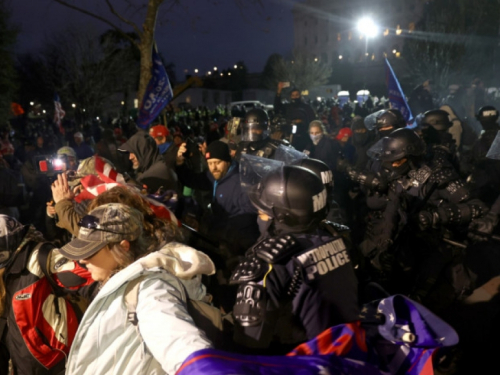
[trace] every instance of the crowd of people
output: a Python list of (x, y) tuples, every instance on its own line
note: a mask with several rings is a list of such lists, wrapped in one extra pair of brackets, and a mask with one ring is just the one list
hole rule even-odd
[[(442, 348), (430, 364), (444, 373), (469, 373), (469, 353), (480, 356), (498, 346), (480, 349), (480, 344), (495, 337), (498, 325), (500, 178), (499, 110), (490, 104), (475, 109), (480, 133), (454, 112), (450, 102), (438, 104), (428, 96), (428, 84), (409, 103), (419, 109), (415, 122), (409, 125), (401, 113), (383, 101), (340, 104), (334, 99), (306, 103), (297, 87), (289, 89), (289, 98), (284, 98), (284, 84), (278, 86), (273, 110), (234, 108), (232, 114), (223, 108), (181, 111), (169, 106), (159, 119), (167, 120), (166, 125), (157, 122), (142, 130), (128, 120), (79, 126), (68, 120), (62, 128), (41, 119), (17, 118), (1, 130), (0, 204), (0, 374), (174, 374), (190, 364), (196, 353), (215, 349), (236, 355), (279, 356), (304, 350), (304, 343), (325, 339), (324, 333), (336, 326), (363, 327), (371, 338), (374, 325), (384, 345), (406, 346), (401, 353), (418, 348)], [(411, 373), (412, 364), (400, 360), (396, 371), (390, 355), (376, 363), (379, 373)], [(397, 320), (373, 301), (395, 301), (393, 296), (402, 296), (391, 307), (398, 311)], [(368, 337), (367, 341), (382, 358), (382, 350)], [(330, 349), (339, 357), (348, 351)], [(454, 329), (461, 341), (457, 346)]]

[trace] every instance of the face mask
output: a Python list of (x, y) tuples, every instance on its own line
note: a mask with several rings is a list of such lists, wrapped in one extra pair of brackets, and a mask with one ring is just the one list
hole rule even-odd
[(158, 146), (160, 153), (161, 154), (162, 154), (168, 149), (172, 142), (166, 142)]
[(321, 139), (323, 135), (321, 134), (317, 135), (310, 135), (310, 137), (314, 145), (317, 145)]
[(260, 231), (261, 236), (266, 236), (264, 235), (268, 234), (268, 230), (272, 223), (272, 220), (263, 221), (259, 216), (257, 219), (257, 224), (259, 228), (259, 233)]
[(291, 99), (291, 101), (292, 105), (296, 105), (300, 103), (300, 98), (294, 98), (296, 99)]

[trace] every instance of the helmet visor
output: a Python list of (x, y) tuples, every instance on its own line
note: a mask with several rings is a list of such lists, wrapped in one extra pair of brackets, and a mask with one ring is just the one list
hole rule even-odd
[(486, 157), (491, 159), (500, 160), (500, 131), (499, 131), (496, 136), (486, 155)]
[[(284, 199), (285, 183), (282, 173), (278, 173), (284, 166), (283, 162), (247, 154), (242, 154), (240, 160), (239, 169), (240, 167), (240, 180), (242, 189), (244, 193), (248, 194), (251, 201), (258, 209), (272, 216), (272, 207), (277, 203), (283, 203)], [(262, 183), (263, 179), (270, 173), (276, 173), (277, 178), (273, 178), (273, 186), (267, 186), (267, 189)], [(273, 199), (269, 199), (263, 196), (267, 192), (272, 191)]]
[(390, 161), (390, 162), (402, 159), (405, 155), (405, 150), (401, 146), (401, 142), (397, 139), (387, 137), (383, 137), (368, 150), (367, 154), (371, 159), (385, 161)]
[(308, 156), (302, 152), (299, 151), (294, 148), (285, 146), (283, 145), (279, 145), (275, 152), (274, 159), (278, 161), (282, 161), (285, 165), (289, 165), (298, 160), (308, 158)]
[(242, 128), (241, 137), (242, 141), (252, 142), (261, 140), (267, 137), (268, 136), (267, 131), (264, 127), (257, 123), (245, 123)]
[(373, 113), (365, 117), (364, 122), (366, 128), (370, 131), (374, 130), (376, 126), (377, 120), (386, 110), (384, 109)]

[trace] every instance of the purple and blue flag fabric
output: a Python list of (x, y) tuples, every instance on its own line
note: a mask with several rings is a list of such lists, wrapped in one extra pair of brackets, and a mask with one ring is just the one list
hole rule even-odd
[(152, 63), (152, 77), (148, 85), (140, 107), (137, 122), (138, 126), (143, 129), (147, 129), (149, 124), (158, 116), (163, 109), (173, 98), (173, 91), (165, 68), (161, 58), (155, 48), (153, 48)]
[(389, 62), (386, 57), (385, 62), (386, 83), (388, 91), (388, 95), (391, 108), (399, 110), (402, 114), (405, 119), (408, 126), (413, 128), (414, 119), (410, 108), (406, 100), (405, 96), (398, 80)]
[(285, 356), (260, 356), (236, 354), (213, 349), (206, 349), (195, 352), (186, 359), (176, 375), (216, 374), (305, 375), (347, 374), (356, 375), (434, 375), (432, 358), (438, 348), (453, 346), (458, 343), (458, 336), (450, 326), (421, 305), (401, 295), (396, 295), (365, 305), (358, 321), (329, 328), (313, 339), (300, 345)]

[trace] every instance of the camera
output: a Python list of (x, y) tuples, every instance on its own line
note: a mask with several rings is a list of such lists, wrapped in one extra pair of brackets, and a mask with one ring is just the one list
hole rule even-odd
[(43, 174), (49, 177), (52, 177), (64, 172), (67, 168), (68, 160), (66, 155), (55, 155), (51, 156), (47, 155), (40, 155), (35, 157), (35, 165), (38, 173)]

